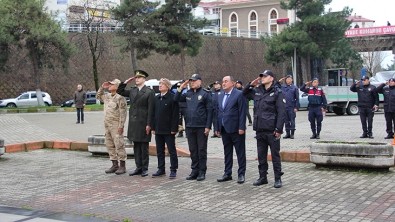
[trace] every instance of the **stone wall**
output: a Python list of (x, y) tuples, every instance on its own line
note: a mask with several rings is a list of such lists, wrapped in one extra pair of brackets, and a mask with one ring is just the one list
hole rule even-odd
[[(271, 69), (276, 73), (283, 72), (282, 66), (273, 67), (264, 63), (264, 45), (261, 40), (255, 39), (205, 36), (203, 46), (196, 57), (186, 57), (185, 74), (181, 73), (181, 61), (179, 56), (167, 56), (153, 53), (149, 58), (138, 61), (138, 67), (148, 72), (151, 78), (157, 78), (166, 77), (174, 80), (187, 78), (194, 73), (201, 73), (205, 87), (216, 80), (221, 80), (223, 76), (230, 75), (245, 82), (252, 81), (263, 69)], [(71, 98), (78, 82), (82, 84), (85, 90), (95, 90), (92, 71), (92, 62), (85, 35), (70, 34), (69, 38), (75, 47), (75, 52), (70, 59), (66, 69), (62, 68), (60, 63), (50, 67), (43, 68), (40, 76), (39, 87), (50, 94), (55, 105)], [(35, 78), (32, 74), (32, 67), (26, 52), (14, 49), (4, 71), (0, 71), (0, 98), (10, 98), (18, 96), (22, 92), (36, 89)], [(120, 53), (119, 40), (111, 34), (103, 34), (102, 57), (98, 61), (99, 83), (116, 78), (124, 80), (132, 75), (131, 61), (129, 53)]]

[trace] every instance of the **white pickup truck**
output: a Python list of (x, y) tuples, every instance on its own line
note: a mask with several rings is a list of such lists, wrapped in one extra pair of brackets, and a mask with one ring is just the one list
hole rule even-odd
[[(357, 93), (350, 90), (350, 87), (355, 80), (351, 78), (348, 78), (346, 69), (329, 69), (325, 72), (324, 76), (327, 82), (324, 81), (322, 87), (326, 96), (328, 104), (328, 111), (336, 113), (338, 115), (343, 115), (346, 113), (349, 115), (354, 115), (358, 114), (359, 110), (357, 104), (358, 98)], [(390, 71), (386, 72), (379, 72), (373, 77), (370, 80), (373, 85), (377, 86), (394, 76), (395, 71)], [(379, 93), (379, 99), (381, 104), (383, 101), (383, 95)]]

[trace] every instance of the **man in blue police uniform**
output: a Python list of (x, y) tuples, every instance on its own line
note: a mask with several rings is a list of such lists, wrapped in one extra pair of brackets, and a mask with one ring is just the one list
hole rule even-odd
[[(189, 180), (195, 180), (200, 181), (205, 180), (205, 178), (207, 167), (207, 143), (208, 137), (212, 123), (213, 108), (212, 105), (212, 99), (210, 91), (206, 90), (202, 88), (202, 80), (200, 74), (193, 74), (191, 78), (182, 83), (176, 92), (175, 101), (179, 102), (186, 101), (185, 122), (187, 138), (192, 162), (191, 167), (192, 171), (186, 179)], [(182, 90), (186, 88), (189, 83), (191, 88), (184, 94), (181, 94)]]
[(239, 166), (238, 173), (238, 183), (240, 184), (245, 182), (246, 161), (246, 146), (245, 141), (246, 119), (246, 111), (247, 107), (246, 100), (242, 92), (234, 87), (236, 81), (230, 76), (224, 76), (222, 83), (223, 90), (218, 94), (218, 98), (215, 109), (217, 114), (217, 125), (214, 126), (214, 130), (217, 135), (221, 135), (224, 147), (224, 158), (225, 168), (223, 177), (216, 180), (219, 182), (223, 182), (232, 180), (233, 152), (233, 146), (235, 149)]
[(282, 83), (285, 79), (285, 83), (282, 86), (282, 91), (286, 100), (286, 106), (285, 125), (286, 135), (282, 138), (286, 139), (291, 138), (289, 139), (294, 139), (294, 133), (296, 128), (295, 126), (296, 112), (298, 111), (299, 105), (299, 90), (293, 83), (293, 79), (291, 75), (287, 75), (287, 76), (280, 79), (278, 83)]
[(320, 139), (320, 134), (322, 127), (322, 123), (324, 114), (326, 111), (327, 102), (325, 94), (322, 89), (322, 88), (318, 86), (319, 82), (318, 78), (314, 78), (313, 80), (305, 83), (300, 89), (302, 91), (306, 93), (308, 93), (308, 99), (309, 103), (308, 104), (309, 110), (308, 117), (310, 124), (312, 132), (312, 137), (311, 135), (310, 139)]
[[(267, 158), (268, 147), (270, 146), (275, 180), (274, 187), (278, 188), (282, 187), (282, 182), (281, 177), (283, 174), (281, 167), (280, 148), (280, 139), (283, 132), (285, 113), (285, 100), (280, 86), (275, 79), (273, 72), (269, 70), (265, 70), (259, 77), (247, 85), (243, 92), (246, 95), (251, 95), (254, 99), (254, 112), (253, 129), (256, 133), (258, 158), (259, 179), (252, 184), (255, 186), (259, 186), (268, 183), (267, 176), (268, 165)], [(261, 82), (261, 85), (257, 85)]]
[(383, 94), (384, 98), (384, 111), (386, 123), (386, 128), (387, 136), (383, 139), (392, 139), (394, 138), (395, 118), (395, 78), (391, 78), (385, 83), (383, 83), (377, 87), (377, 92)]
[(377, 91), (375, 86), (371, 85), (368, 76), (363, 76), (361, 80), (356, 82), (351, 85), (350, 90), (353, 92), (357, 92), (358, 96), (358, 106), (363, 132), (362, 136), (359, 138), (373, 138), (373, 134), (372, 132), (374, 112), (378, 109), (379, 99)]

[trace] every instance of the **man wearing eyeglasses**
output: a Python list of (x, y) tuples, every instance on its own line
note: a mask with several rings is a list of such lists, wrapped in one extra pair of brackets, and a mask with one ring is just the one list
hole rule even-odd
[(358, 96), (358, 107), (361, 121), (362, 125), (363, 133), (359, 138), (369, 138), (374, 139), (372, 131), (374, 113), (378, 108), (379, 103), (379, 99), (378, 94), (376, 90), (376, 87), (370, 84), (369, 76), (363, 76), (360, 81), (358, 81), (351, 85), (350, 90), (353, 92), (357, 92)]

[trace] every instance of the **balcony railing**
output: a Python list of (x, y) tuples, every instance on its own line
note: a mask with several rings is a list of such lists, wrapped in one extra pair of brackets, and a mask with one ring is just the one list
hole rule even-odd
[[(230, 29), (209, 28), (205, 28), (207, 29), (202, 29), (198, 31), (203, 35), (215, 36), (230, 37), (256, 38), (260, 38), (263, 36), (271, 36), (271, 33), (260, 31), (255, 31), (239, 29), (235, 29), (229, 30)], [(123, 28), (121, 27), (123, 26), (119, 25), (97, 24), (98, 25), (91, 24), (89, 28), (89, 29), (83, 24), (78, 23), (74, 23), (67, 26), (66, 31), (71, 32), (85, 32), (89, 31), (110, 32), (114, 32)]]

